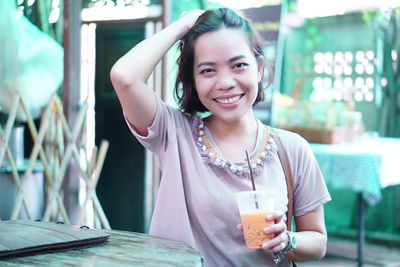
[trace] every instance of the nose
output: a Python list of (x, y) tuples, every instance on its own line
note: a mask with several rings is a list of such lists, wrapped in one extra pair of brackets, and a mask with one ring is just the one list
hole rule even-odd
[(233, 75), (234, 74), (232, 74), (228, 72), (220, 72), (218, 76), (217, 75), (216, 85), (217, 89), (222, 90), (229, 90), (235, 87), (236, 83), (236, 81)]

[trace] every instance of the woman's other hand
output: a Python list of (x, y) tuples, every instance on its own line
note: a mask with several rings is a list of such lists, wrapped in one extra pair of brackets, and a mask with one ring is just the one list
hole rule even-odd
[[(284, 213), (281, 211), (275, 211), (267, 216), (265, 220), (273, 220), (275, 224), (272, 224), (264, 229), (265, 234), (273, 234), (275, 237), (263, 243), (262, 247), (264, 251), (272, 253), (281, 251), (285, 249), (288, 245), (288, 241), (286, 232), (287, 230), (285, 222), (283, 221), (283, 217)], [(235, 227), (239, 230), (243, 232), (243, 224), (239, 224)]]
[(269, 220), (273, 220), (275, 224), (272, 224), (265, 228), (264, 231), (267, 234), (273, 234), (274, 236), (273, 238), (263, 243), (262, 247), (264, 251), (272, 253), (278, 252), (283, 250), (287, 247), (288, 243), (288, 238), (286, 233), (287, 229), (286, 225), (283, 219), (284, 212), (280, 211), (275, 211), (267, 216), (268, 221)]

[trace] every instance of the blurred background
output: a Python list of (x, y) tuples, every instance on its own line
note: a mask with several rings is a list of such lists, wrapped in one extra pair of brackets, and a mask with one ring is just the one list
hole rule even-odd
[[(333, 200), (325, 206), (327, 231), (332, 239), (356, 244), (346, 251), (354, 258), (363, 257), (363, 244), (374, 244), (400, 251), (400, 178), (397, 153), (400, 149), (400, 39), (400, 1), (380, 0), (325, 1), (309, 0), (191, 0), (1, 0), (0, 6), (0, 220), (21, 218), (70, 221), (70, 223), (147, 233), (160, 177), (157, 162), (133, 137), (126, 126), (118, 100), (109, 78), (109, 72), (114, 62), (141, 40), (152, 35), (179, 17), (182, 12), (193, 9), (228, 7), (249, 18), (263, 37), (267, 65), (265, 70), (266, 100), (255, 107), (255, 115), (267, 124), (299, 133), (310, 142), (325, 178)], [(174, 46), (147, 82), (169, 104), (176, 106), (173, 91), (178, 51)], [(274, 81), (268, 85), (267, 80), (272, 77)]]

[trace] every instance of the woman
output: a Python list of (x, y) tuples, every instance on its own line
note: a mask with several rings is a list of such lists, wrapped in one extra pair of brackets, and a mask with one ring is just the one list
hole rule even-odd
[[(320, 259), (325, 255), (327, 237), (324, 223), (323, 206), (330, 198), (318, 166), (310, 148), (306, 141), (298, 135), (266, 126), (254, 118), (252, 107), (263, 98), (261, 85), (264, 65), (264, 59), (260, 42), (248, 21), (227, 8), (205, 11), (193, 10), (155, 35), (141, 42), (119, 60), (112, 68), (111, 79), (120, 101), (128, 124), (135, 137), (147, 148), (156, 154), (162, 170), (162, 177), (150, 229), (150, 234), (183, 242), (200, 251), (207, 266), (269, 266), (274, 264), (273, 253), (285, 253), (280, 266), (289, 266), (289, 260), (301, 261)], [(268, 217), (276, 222), (264, 231), (274, 234), (274, 238), (264, 243), (262, 249), (250, 250), (246, 248), (241, 230), (239, 213), (233, 194), (242, 191), (251, 190), (251, 182), (248, 177), (249, 170), (245, 161), (245, 150), (250, 151), (251, 164), (258, 189), (275, 188), (278, 192), (276, 213)], [(180, 43), (181, 54), (178, 60), (179, 70), (176, 84), (180, 110), (168, 106), (146, 86), (146, 82), (154, 68), (178, 39)], [(281, 138), (288, 155), (293, 175), (296, 233), (288, 232), (285, 224), (288, 199), (285, 178), (277, 153), (277, 146), (270, 136), (271, 131), (275, 131)], [(211, 114), (203, 119), (195, 114), (208, 110)]]

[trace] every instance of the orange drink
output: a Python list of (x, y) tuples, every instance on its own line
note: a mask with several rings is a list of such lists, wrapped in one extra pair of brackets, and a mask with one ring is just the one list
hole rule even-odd
[(262, 230), (266, 227), (274, 223), (266, 219), (267, 213), (265, 212), (259, 212), (261, 213), (245, 214), (241, 214), (241, 219), (243, 227), (245, 241), (248, 248), (253, 249), (260, 249), (263, 243), (273, 237), (273, 234), (267, 234)]
[(243, 227), (244, 238), (247, 246), (250, 249), (258, 249), (262, 248), (262, 243), (272, 238), (274, 235), (267, 235), (263, 229), (275, 222), (266, 219), (267, 214), (275, 210), (275, 190), (269, 189), (271, 190), (251, 191), (240, 192), (234, 194), (238, 204), (241, 220)]

